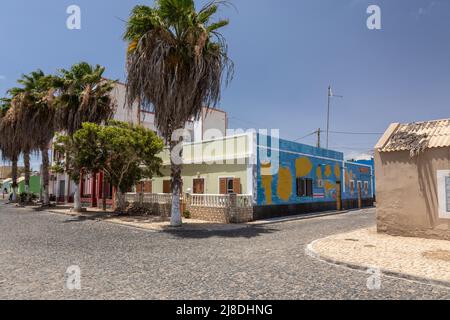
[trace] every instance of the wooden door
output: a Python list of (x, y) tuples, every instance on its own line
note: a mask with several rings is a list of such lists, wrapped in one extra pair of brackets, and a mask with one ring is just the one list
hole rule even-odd
[(342, 210), (342, 196), (341, 183), (342, 182), (338, 181), (336, 183), (336, 194), (337, 210), (340, 211)]
[(163, 183), (163, 193), (166, 194), (170, 194), (171, 192), (171, 181), (169, 180), (164, 180)]
[(196, 194), (204, 194), (205, 192), (205, 183), (204, 179), (194, 179), (193, 182), (193, 193)]

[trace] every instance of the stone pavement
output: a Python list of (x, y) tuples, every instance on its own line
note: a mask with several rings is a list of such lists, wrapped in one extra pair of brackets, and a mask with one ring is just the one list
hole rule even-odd
[(390, 236), (385, 234), (377, 234), (375, 226), (332, 236), (314, 241), (308, 248), (314, 256), (315, 255), (327, 261), (362, 269), (379, 269), (384, 273), (421, 281), (430, 281), (439, 284), (450, 286), (450, 241)]
[[(363, 210), (340, 215), (266, 225), (259, 225), (233, 230), (167, 230), (159, 232), (137, 228), (132, 228), (99, 220), (83, 219), (41, 211), (28, 210), (0, 204), (0, 299), (219, 299), (450, 299), (450, 289), (391, 277), (382, 277), (382, 287), (376, 290), (368, 289), (367, 282), (370, 275), (362, 272), (332, 265), (306, 255), (305, 247), (314, 240), (336, 234), (373, 226), (375, 222), (374, 210)], [(67, 285), (67, 271), (70, 266), (79, 266), (81, 273), (81, 290), (68, 290)]]

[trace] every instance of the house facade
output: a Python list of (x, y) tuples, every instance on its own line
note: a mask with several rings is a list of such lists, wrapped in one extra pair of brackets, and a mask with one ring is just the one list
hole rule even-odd
[(450, 119), (443, 120), (406, 124), (395, 123), (391, 125), (375, 147), (375, 164), (377, 175), (377, 214), (378, 231), (394, 235), (442, 239), (450, 240)]
[[(253, 215), (254, 220), (321, 211), (349, 209), (373, 205), (374, 178), (371, 165), (362, 164), (344, 161), (344, 155), (339, 152), (317, 148), (256, 133), (247, 133), (186, 144), (183, 144), (183, 193), (197, 195), (221, 195), (232, 194), (245, 195), (252, 199)], [(162, 170), (163, 177), (157, 177), (146, 182), (146, 192), (150, 191), (157, 194), (170, 194), (170, 163), (167, 149), (162, 156), (164, 163)]]
[[(210, 110), (204, 108), (199, 119), (186, 122), (185, 129), (188, 134), (190, 141), (197, 142), (207, 138), (208, 134), (215, 136), (221, 136), (225, 135), (228, 121), (226, 113), (218, 109)], [(117, 107), (113, 119), (134, 124), (139, 124), (158, 133), (157, 129), (154, 122), (155, 117), (154, 113), (142, 110), (136, 102), (130, 109), (126, 103), (126, 88), (124, 84), (117, 82), (111, 94), (117, 103)], [(80, 193), (83, 206), (88, 207), (96, 207), (102, 205), (103, 183), (104, 176), (102, 171), (95, 175), (83, 175), (80, 184)], [(52, 173), (50, 177), (49, 192), (52, 200), (62, 203), (67, 202), (71, 204), (74, 200), (75, 183), (69, 179), (67, 174)], [(110, 184), (106, 181), (105, 185), (106, 201), (108, 207), (113, 206), (115, 192)], [(141, 182), (136, 188), (138, 192), (144, 191), (151, 194), (153, 184), (146, 182)], [(64, 156), (58, 154), (51, 148), (51, 160), (56, 163), (58, 158)]]

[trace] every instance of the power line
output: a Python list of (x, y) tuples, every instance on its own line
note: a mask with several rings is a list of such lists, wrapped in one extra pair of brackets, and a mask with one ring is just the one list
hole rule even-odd
[(352, 135), (381, 135), (385, 133), (381, 133), (365, 132), (349, 132), (335, 131), (331, 131), (329, 132), (335, 134)]
[(297, 141), (305, 139), (309, 137), (317, 134), (318, 132), (319, 131), (315, 131), (307, 135), (302, 137), (295, 140), (294, 141), (294, 142), (298, 142)]

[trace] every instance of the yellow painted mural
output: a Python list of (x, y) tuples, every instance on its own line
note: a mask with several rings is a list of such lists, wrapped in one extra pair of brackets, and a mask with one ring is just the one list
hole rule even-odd
[(330, 196), (332, 190), (333, 192), (336, 188), (336, 184), (328, 180), (326, 180), (325, 183), (324, 188), (325, 186), (325, 192), (327, 196)]
[(271, 165), (270, 163), (264, 163), (266, 164), (261, 164), (262, 172), (261, 179), (262, 177), (262, 187), (263, 187), (266, 200), (266, 202), (268, 205), (272, 204), (272, 187), (273, 177), (270, 173)]
[(318, 180), (322, 180), (322, 170), (321, 166), (318, 166), (316, 170), (316, 176)]
[(330, 165), (327, 165), (325, 168), (325, 175), (327, 178), (331, 176), (332, 174), (332, 170)]
[(285, 168), (281, 167), (279, 170), (278, 178), (277, 193), (279, 198), (284, 201), (288, 201), (290, 198), (292, 194), (293, 188), (293, 179), (291, 171), (289, 168)]
[(341, 176), (341, 169), (339, 164), (337, 162), (334, 168), (334, 171), (336, 179), (336, 180), (340, 180)]
[(313, 168), (313, 165), (310, 159), (305, 157), (301, 157), (303, 158), (298, 158), (296, 161), (296, 177), (301, 178), (299, 177), (304, 177), (310, 174)]

